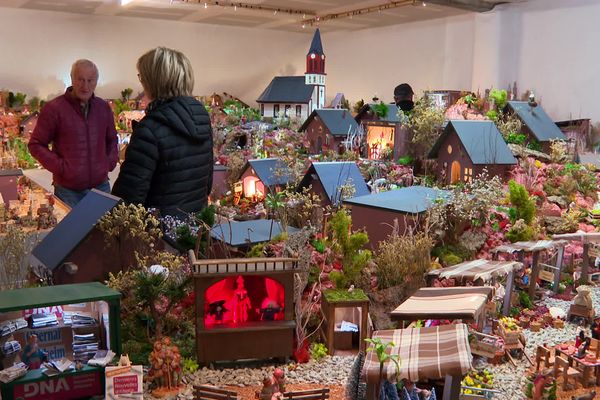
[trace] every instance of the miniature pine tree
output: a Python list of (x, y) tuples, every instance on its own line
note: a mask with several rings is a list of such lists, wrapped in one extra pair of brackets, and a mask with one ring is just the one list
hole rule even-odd
[(509, 183), (510, 201), (513, 207), (510, 209), (509, 213), (512, 223), (522, 218), (527, 225), (531, 224), (535, 215), (535, 202), (531, 200), (529, 194), (523, 185), (521, 185), (512, 180)]

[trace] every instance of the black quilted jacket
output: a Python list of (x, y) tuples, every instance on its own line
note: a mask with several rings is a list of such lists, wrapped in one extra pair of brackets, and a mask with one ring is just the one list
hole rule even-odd
[(209, 115), (203, 105), (192, 97), (177, 97), (153, 108), (134, 128), (118, 178), (113, 187), (112, 193), (130, 203), (141, 204), (159, 209), (162, 215), (173, 215), (199, 211), (206, 206), (208, 196), (212, 187), (213, 159), (212, 132)]

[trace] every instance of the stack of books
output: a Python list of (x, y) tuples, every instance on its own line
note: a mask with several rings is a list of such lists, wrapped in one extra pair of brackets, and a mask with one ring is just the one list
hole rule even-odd
[(97, 351), (93, 358), (92, 358), (88, 361), (88, 365), (105, 367), (107, 364), (111, 362), (115, 355), (114, 351), (108, 350), (101, 350)]
[(46, 314), (41, 313), (39, 314), (33, 314), (29, 317), (30, 323), (31, 328), (38, 328), (50, 326), (58, 325), (58, 319), (54, 313)]
[(14, 380), (23, 376), (27, 373), (28, 367), (22, 362), (0, 371), (0, 382), (4, 383), (8, 383)]
[(65, 325), (72, 325), (73, 327), (92, 326), (97, 324), (96, 319), (90, 315), (84, 313), (78, 312), (65, 312), (63, 315), (63, 321)]
[(0, 323), (0, 337), (8, 336), (10, 334), (20, 329), (27, 327), (27, 323), (24, 319), (20, 318), (18, 319), (8, 320)]
[(88, 334), (73, 334), (73, 358), (77, 361), (86, 362), (93, 357), (94, 357), (99, 347), (99, 343), (93, 332)]
[(9, 355), (17, 353), (21, 351), (21, 346), (19, 342), (15, 340), (11, 340), (13, 341), (8, 341), (3, 344), (1, 348), (2, 354), (5, 356), (9, 356)]

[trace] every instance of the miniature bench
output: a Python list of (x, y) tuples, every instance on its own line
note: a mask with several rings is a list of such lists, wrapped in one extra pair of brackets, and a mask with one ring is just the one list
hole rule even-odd
[(219, 388), (214, 386), (204, 385), (194, 385), (194, 400), (239, 400), (241, 399), (236, 392)]
[(319, 389), (296, 391), (292, 391), (283, 393), (282, 399), (287, 400), (324, 400), (329, 399), (329, 395), (330, 389), (328, 388), (322, 388), (324, 389)]

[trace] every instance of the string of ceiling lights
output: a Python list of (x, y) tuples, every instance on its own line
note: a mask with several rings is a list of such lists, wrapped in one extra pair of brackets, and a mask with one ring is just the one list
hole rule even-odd
[(231, 8), (236, 12), (238, 8), (243, 9), (271, 12), (275, 15), (279, 13), (291, 15), (302, 15), (302, 20), (300, 21), (302, 28), (309, 26), (318, 25), (319, 23), (340, 18), (351, 18), (370, 13), (379, 12), (404, 6), (413, 5), (426, 6), (426, 2), (419, 0), (403, 0), (395, 1), (389, 0), (382, 4), (350, 10), (342, 12), (319, 15), (315, 11), (272, 6), (260, 4), (251, 4), (238, 1), (224, 0), (171, 0), (171, 3), (196, 3), (202, 5), (206, 9), (210, 6), (216, 6), (226, 8)]

